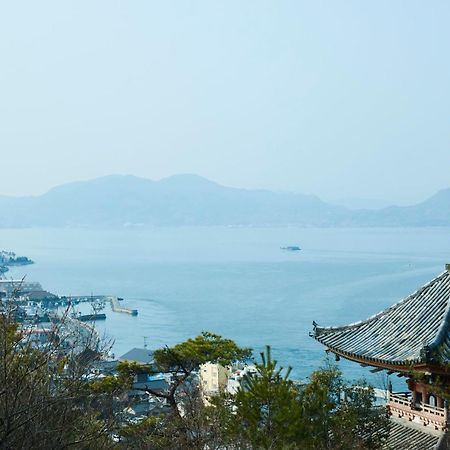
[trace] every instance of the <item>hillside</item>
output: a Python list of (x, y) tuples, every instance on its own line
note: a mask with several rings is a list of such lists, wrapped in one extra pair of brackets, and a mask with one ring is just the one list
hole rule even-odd
[(450, 189), (442, 191), (424, 202), (411, 207), (390, 207), (379, 210), (351, 210), (325, 203), (315, 196), (259, 190), (251, 190), (226, 187), (195, 175), (178, 175), (156, 181), (130, 176), (113, 175), (88, 181), (71, 183), (56, 187), (41, 196), (29, 197), (0, 197), (0, 227), (21, 227), (50, 226), (55, 227), (78, 226), (95, 226), (106, 227), (131, 226), (225, 225), (238, 226), (284, 226), (289, 225), (312, 226), (450, 226)]
[(403, 207), (393, 206), (376, 211), (367, 211), (363, 210), (355, 211), (352, 218), (351, 223), (357, 226), (400, 226), (413, 227), (436, 226), (450, 226), (450, 189), (440, 190), (437, 194), (416, 205)]
[(89, 181), (66, 184), (52, 189), (42, 196), (17, 198), (7, 197), (0, 197), (0, 227), (56, 226), (73, 226), (176, 225), (277, 225), (293, 224), (322, 226), (346, 213), (344, 208), (331, 206), (312, 196), (256, 190), (248, 190), (225, 187), (195, 175), (177, 175), (156, 182), (132, 176), (120, 176), (114, 175)]

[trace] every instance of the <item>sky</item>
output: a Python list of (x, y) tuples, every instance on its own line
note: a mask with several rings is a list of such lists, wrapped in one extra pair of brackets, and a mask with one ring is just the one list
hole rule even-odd
[(195, 173), (229, 186), (313, 193), (324, 199), (355, 197), (380, 199), (401, 204), (415, 203), (450, 185), (450, 26), (450, 1), (379, 0), (375, 1), (328, 0), (164, 1), (138, 0), (0, 1), (0, 137), (1, 195), (37, 195), (56, 185), (111, 174), (127, 174), (156, 179), (179, 173)]

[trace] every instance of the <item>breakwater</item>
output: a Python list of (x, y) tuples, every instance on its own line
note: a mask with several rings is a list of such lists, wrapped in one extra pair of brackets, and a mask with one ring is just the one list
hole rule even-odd
[(110, 302), (112, 311), (120, 313), (124, 313), (129, 314), (134, 316), (138, 315), (138, 311), (137, 309), (133, 309), (122, 307), (120, 304), (118, 297), (112, 296), (108, 297), (108, 298)]
[(110, 302), (112, 312), (129, 314), (134, 316), (138, 315), (138, 310), (129, 308), (123, 307), (120, 303), (119, 297), (115, 296), (95, 295), (89, 296), (74, 296), (66, 297), (65, 299), (73, 303), (81, 303), (85, 302), (94, 303)]

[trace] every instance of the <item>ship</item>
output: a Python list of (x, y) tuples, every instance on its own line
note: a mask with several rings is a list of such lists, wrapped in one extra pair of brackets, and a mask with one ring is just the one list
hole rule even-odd
[(298, 246), (286, 246), (284, 247), (280, 247), (280, 249), (288, 251), (299, 251), (302, 249)]

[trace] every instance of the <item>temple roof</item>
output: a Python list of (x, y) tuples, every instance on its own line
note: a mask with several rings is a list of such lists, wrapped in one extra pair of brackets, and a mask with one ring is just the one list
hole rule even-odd
[(431, 432), (424, 427), (420, 428), (413, 428), (414, 425), (400, 419), (395, 419), (391, 418), (391, 423), (390, 430), (387, 442), (384, 448), (386, 449), (407, 450), (435, 450), (438, 446), (440, 436)]
[(374, 365), (396, 365), (429, 364), (444, 365), (450, 363), (450, 272), (446, 271), (408, 297), (385, 310), (363, 321), (340, 327), (319, 327), (314, 322), (314, 329), (311, 335), (333, 352), (349, 359)]

